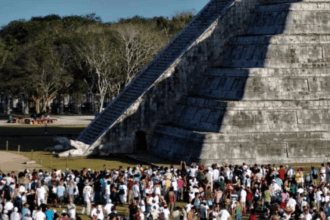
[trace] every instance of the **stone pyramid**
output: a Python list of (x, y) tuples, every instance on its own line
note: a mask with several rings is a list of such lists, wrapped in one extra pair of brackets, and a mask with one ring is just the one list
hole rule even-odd
[(136, 78), (81, 135), (78, 140), (91, 145), (86, 154), (100, 152), (104, 154), (117, 153), (129, 153), (138, 150), (147, 150), (155, 155), (170, 159), (200, 162), (207, 164), (223, 162), (230, 163), (243, 163), (322, 162), (329, 158), (330, 122), (330, 0), (246, 0), (226, 1), (212, 0), (194, 19)]

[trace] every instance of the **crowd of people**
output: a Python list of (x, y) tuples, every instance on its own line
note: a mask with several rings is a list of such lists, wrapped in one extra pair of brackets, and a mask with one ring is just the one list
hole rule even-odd
[[(80, 214), (87, 215), (93, 220), (115, 220), (119, 219), (140, 220), (165, 220), (169, 219), (180, 220), (199, 220), (256, 219), (287, 220), (291, 219), (320, 220), (330, 219), (330, 162), (317, 168), (313, 167), (304, 172), (303, 168), (294, 169), (290, 166), (262, 165), (220, 165), (214, 164), (208, 167), (192, 163), (189, 167), (182, 161), (180, 167), (144, 167), (140, 165), (133, 167), (96, 171), (89, 169), (60, 171), (55, 169), (49, 172), (33, 170), (16, 173), (0, 174), (0, 219), (7, 220), (81, 220)], [(116, 209), (122, 206), (127, 210), (119, 215)], [(83, 206), (81, 213), (77, 211), (76, 205)]]

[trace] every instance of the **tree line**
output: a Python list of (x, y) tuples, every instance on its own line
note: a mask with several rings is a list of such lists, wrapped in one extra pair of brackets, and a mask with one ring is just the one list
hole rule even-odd
[(58, 94), (66, 94), (75, 95), (78, 103), (82, 101), (83, 94), (87, 92), (95, 94), (98, 98), (99, 106), (102, 111), (105, 96), (115, 97), (153, 57), (194, 17), (192, 12), (177, 13), (173, 18), (158, 17), (150, 18), (136, 17), (125, 19), (121, 19), (117, 22), (105, 23), (93, 13), (83, 16), (71, 16), (61, 17), (57, 15), (50, 15), (43, 17), (32, 17), (29, 21), (23, 20), (14, 20), (0, 29), (0, 91), (14, 96), (24, 94), (35, 107), (36, 113), (44, 112), (50, 108), (50, 104)]

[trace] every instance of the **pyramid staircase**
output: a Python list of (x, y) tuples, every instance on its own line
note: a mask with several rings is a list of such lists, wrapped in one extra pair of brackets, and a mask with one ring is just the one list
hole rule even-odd
[(77, 140), (82, 142), (90, 146), (84, 154), (87, 155), (93, 151), (94, 147), (98, 145), (100, 140), (106, 133), (110, 129), (117, 123), (119, 118), (132, 106), (137, 99), (145, 94), (155, 81), (161, 77), (168, 68), (172, 65), (174, 61), (178, 59), (191, 45), (209, 26), (213, 22), (218, 18), (222, 11), (229, 7), (233, 0), (211, 0), (194, 18), (158, 55), (153, 61), (136, 76), (131, 83), (127, 85), (123, 91), (110, 103), (100, 115), (95, 118), (92, 122), (79, 136)]
[(221, 67), (210, 67), (204, 74), (202, 83), (197, 89), (179, 103), (172, 120), (167, 123), (159, 124), (156, 128), (151, 141), (151, 151), (155, 154), (176, 160), (195, 161), (201, 161), (209, 164), (221, 161), (230, 163), (241, 162), (304, 162), (315, 161), (324, 156), (330, 141), (330, 83), (330, 0), (266, 0), (255, 10), (256, 16), (253, 25), (248, 28), (245, 34), (231, 38), (224, 51), (224, 60)]

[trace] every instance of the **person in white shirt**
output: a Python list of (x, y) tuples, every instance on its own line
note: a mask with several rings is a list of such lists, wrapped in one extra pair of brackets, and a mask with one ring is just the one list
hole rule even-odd
[(173, 188), (173, 190), (176, 196), (176, 202), (178, 199), (178, 183), (176, 178), (174, 178), (176, 177), (172, 178), (172, 181), (171, 185)]
[(119, 197), (121, 204), (125, 204), (127, 200), (127, 187), (124, 183), (121, 183), (120, 187), (119, 185), (119, 193), (118, 191)]
[(109, 178), (106, 182), (105, 191), (105, 195), (106, 199), (105, 204), (108, 204), (109, 199), (110, 201), (111, 187), (111, 182)]
[(46, 191), (44, 187), (43, 188), (39, 182), (38, 187), (36, 191), (37, 199), (37, 205), (39, 206), (43, 203), (45, 203), (45, 197)]
[(104, 213), (103, 215), (102, 205), (99, 205), (97, 211), (97, 219), (100, 220), (104, 220)]
[(27, 193), (27, 191), (24, 185), (20, 185), (19, 189), (19, 193), (22, 194), (23, 193)]
[(168, 220), (170, 216), (170, 212), (167, 206), (165, 204), (163, 211), (165, 220)]
[(86, 210), (87, 215), (90, 215), (91, 209), (91, 201), (93, 190), (91, 186), (86, 181), (85, 185), (86, 185), (83, 190), (83, 194), (84, 200), (85, 205), (82, 210), (82, 214), (84, 214)]
[(35, 215), (34, 220), (45, 220), (46, 219), (46, 215), (42, 212), (42, 208), (40, 207), (39, 207), (37, 213)]
[(6, 202), (4, 208), (4, 210), (7, 210), (9, 212), (13, 210), (14, 206), (12, 202), (10, 201), (12, 200), (10, 200)]
[(159, 211), (159, 205), (154, 201), (156, 200), (152, 200), (151, 206), (151, 210), (152, 210), (158, 213)]
[(108, 200), (108, 202), (104, 207), (104, 208), (106, 215), (109, 215), (111, 212), (112, 207), (114, 206), (111, 202), (111, 200)]
[(309, 209), (305, 209), (303, 214), (305, 219), (306, 220), (312, 220), (312, 216), (309, 211)]
[(144, 213), (146, 211), (145, 198), (144, 196), (140, 201), (139, 205), (138, 205), (142, 212)]
[(72, 200), (69, 200), (69, 204), (67, 206), (67, 211), (69, 215), (71, 220), (76, 218), (76, 207)]
[(224, 208), (226, 207), (222, 207), (221, 211), (219, 212), (220, 220), (228, 220), (230, 217), (230, 213)]
[(279, 193), (277, 192), (281, 191), (281, 189), (277, 183), (276, 184), (276, 180), (273, 179), (271, 185), (270, 186), (272, 190), (273, 193)]
[(93, 216), (97, 216), (97, 207), (94, 203), (92, 207), (92, 209), (90, 215), (91, 218), (93, 218)]
[(196, 178), (193, 177), (193, 178), (189, 180), (189, 184), (190, 183), (192, 187), (197, 186), (198, 186), (198, 180), (197, 182)]
[(196, 165), (192, 165), (189, 170), (190, 172), (189, 173), (190, 177), (196, 177), (197, 175), (198, 167)]
[(9, 186), (10, 186), (11, 183), (14, 183), (14, 179), (10, 176), (8, 174), (8, 176), (4, 178), (6, 182), (6, 185)]
[(240, 198), (240, 202), (242, 209), (242, 213), (245, 213), (246, 211), (246, 201), (247, 193), (244, 187), (244, 186), (241, 187)]
[(302, 213), (305, 208), (307, 204), (308, 206), (307, 200), (306, 202), (306, 197), (303, 197), (303, 201), (301, 203), (301, 209)]
[(135, 181), (133, 186), (132, 188), (133, 196), (136, 201), (139, 201), (140, 197), (139, 199), (140, 195), (140, 190), (138, 181)]
[(321, 207), (322, 195), (323, 193), (319, 187), (319, 189), (315, 188), (314, 191), (314, 196), (316, 207), (319, 208)]
[(219, 170), (218, 168), (215, 169), (213, 169), (212, 173), (214, 182), (218, 182), (219, 178), (219, 173), (220, 175)]
[(30, 214), (27, 214), (25, 218), (22, 220), (32, 220), (32, 218)]
[(21, 218), (20, 214), (18, 213), (18, 209), (19, 208), (15, 207), (13, 212), (12, 212), (10, 216), (10, 220), (20, 220)]
[(295, 211), (296, 203), (297, 203), (296, 200), (291, 197), (291, 194), (290, 197), (287, 203), (287, 207), (289, 207), (294, 211)]

